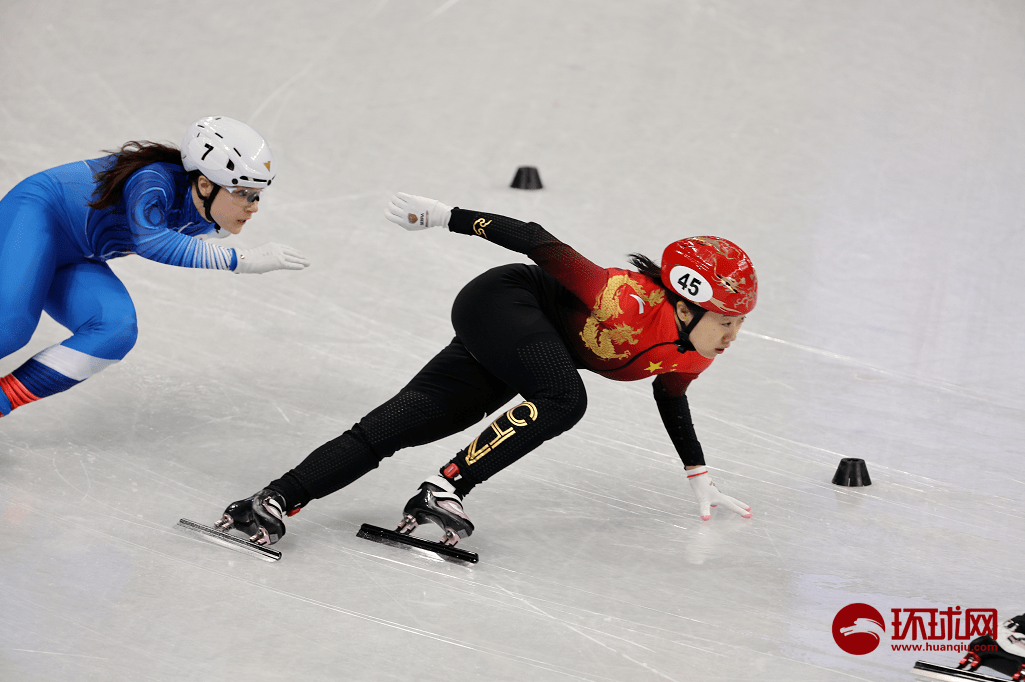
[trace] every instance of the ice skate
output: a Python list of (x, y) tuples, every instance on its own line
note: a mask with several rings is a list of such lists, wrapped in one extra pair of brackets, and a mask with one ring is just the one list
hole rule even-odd
[(1009, 676), (1014, 680), (1025, 680), (1025, 614), (1007, 620), (998, 626), (996, 639), (986, 635), (978, 637), (969, 644), (969, 651), (959, 664), (959, 669), (975, 670), (981, 667), (988, 667)]
[(990, 668), (1008, 676), (1016, 682), (1025, 681), (1025, 614), (1007, 620), (998, 626), (996, 640), (989, 635), (984, 635), (972, 640), (965, 655), (955, 669), (918, 661), (912, 672), (923, 678), (935, 680), (975, 680), (979, 682), (997, 682), (1002, 678), (997, 678), (978, 672), (981, 667)]
[[(253, 555), (267, 561), (278, 561), (282, 554), (268, 546), (277, 542), (286, 533), (283, 521), (285, 503), (281, 495), (269, 489), (265, 489), (248, 498), (231, 503), (225, 510), (220, 520), (212, 527), (186, 519), (180, 519), (178, 526), (192, 532), (200, 534), (203, 538), (234, 550)], [(246, 534), (247, 540), (230, 534), (231, 529), (236, 529)]]
[(204, 539), (232, 550), (271, 562), (280, 560), (282, 555), (279, 551), (272, 549), (268, 546), (258, 544), (247, 539), (230, 534), (228, 530), (202, 524), (182, 517), (176, 525), (192, 533), (198, 534)]
[(428, 478), (420, 485), (420, 491), (409, 500), (404, 509), (404, 515), (396, 532), (409, 535), (419, 524), (430, 521), (441, 527), (445, 532), (441, 542), (448, 545), (456, 545), (461, 538), (465, 538), (472, 534), (474, 526), (464, 512), (460, 498), (451, 482), (440, 476), (436, 475)]
[(261, 545), (275, 544), (286, 532), (283, 520), (285, 503), (283, 497), (278, 493), (269, 489), (264, 489), (252, 496), (232, 503), (226, 508), (220, 521), (215, 524), (215, 528), (225, 531), (233, 528), (249, 535), (249, 541)]
[[(441, 476), (431, 476), (420, 485), (420, 491), (409, 500), (404, 508), (403, 517), (397, 529), (391, 530), (364, 523), (357, 533), (359, 537), (396, 546), (409, 546), (429, 551), (444, 558), (452, 558), (471, 563), (478, 563), (478, 554), (455, 547), (460, 538), (468, 537), (475, 528), (463, 510), (461, 501), (452, 484)], [(434, 522), (445, 530), (442, 540), (435, 542), (412, 536), (412, 532), (423, 522)]]

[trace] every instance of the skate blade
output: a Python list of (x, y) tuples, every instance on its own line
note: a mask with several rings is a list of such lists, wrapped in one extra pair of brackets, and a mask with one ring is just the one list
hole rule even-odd
[(232, 535), (227, 532), (183, 518), (178, 521), (178, 526), (190, 531), (200, 534), (203, 538), (230, 549), (271, 562), (280, 560), (282, 553), (239, 537)]
[(977, 682), (1011, 682), (1005, 677), (996, 677), (951, 667), (946, 667), (917, 660), (911, 672), (919, 680), (934, 680), (942, 682), (972, 681)]
[(358, 537), (394, 546), (403, 545), (410, 546), (436, 553), (444, 558), (451, 558), (470, 563), (477, 563), (480, 557), (475, 553), (438, 542), (430, 541), (364, 523), (357, 533)]

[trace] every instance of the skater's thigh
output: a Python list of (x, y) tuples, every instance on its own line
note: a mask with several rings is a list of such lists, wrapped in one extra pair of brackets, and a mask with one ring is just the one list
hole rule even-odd
[[(495, 268), (474, 279), (462, 289), (453, 306), (452, 317), (457, 334), (468, 350), (484, 369), (525, 397), (531, 396), (541, 387), (554, 382), (562, 384), (581, 382), (571, 356), (556, 328), (542, 310), (538, 297), (522, 266), (512, 265)], [(539, 353), (544, 356), (541, 362), (524, 362)]]
[(484, 367), (469, 351), (460, 338), (456, 336), (450, 344), (429, 361), (403, 389), (428, 396), (445, 415), (447, 435), (457, 432), (473, 424), (503, 405), (516, 395), (517, 391)]
[(57, 252), (55, 218), (47, 206), (41, 200), (16, 188), (0, 201), (0, 330), (0, 357), (4, 357), (28, 343), (39, 321), (56, 266)]
[(393, 397), (364, 416), (351, 432), (365, 442), (380, 459), (402, 449), (436, 441), (459, 432), (479, 421), (486, 415), (510, 400), (515, 392), (481, 367), (457, 338), (438, 354), (404, 387)]
[(46, 313), (75, 334), (62, 344), (90, 356), (111, 360), (121, 360), (131, 349), (137, 340), (137, 322), (135, 308), (127, 289), (106, 263), (88, 261), (64, 266), (56, 270), (45, 304)]

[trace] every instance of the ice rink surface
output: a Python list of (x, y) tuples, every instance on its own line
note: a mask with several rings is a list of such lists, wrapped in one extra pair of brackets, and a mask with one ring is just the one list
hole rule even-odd
[[(68, 392), (25, 407), (0, 422), (0, 681), (255, 680), (909, 681), (915, 659), (955, 665), (958, 654), (893, 651), (891, 609), (996, 608), (1003, 619), (1025, 611), (1023, 280), (1025, 241), (1025, 5), (1017, 0), (711, 1), (404, 0), (216, 3), (0, 1), (0, 192), (32, 173), (141, 138), (179, 143), (186, 123), (213, 113), (246, 120), (269, 139), (280, 163), (278, 179), (235, 245), (280, 241), (303, 250), (314, 262), (307, 271), (247, 276), (173, 268), (131, 257), (112, 261), (139, 309), (140, 340), (126, 360)], [(436, 230), (408, 234), (382, 218), (388, 196), (397, 189), (537, 222), (599, 264), (623, 268), (630, 251), (658, 258), (667, 242), (697, 233), (728, 237), (745, 247), (758, 269), (761, 297), (740, 338), (688, 391), (699, 435), (718, 487), (754, 507), (750, 521), (720, 510), (704, 523), (645, 382), (617, 383), (586, 374), (590, 410), (579, 424), (476, 490), (466, 501), (478, 532), (461, 544), (481, 555), (474, 567), (358, 539), (361, 522), (393, 527), (417, 485), (480, 430), (398, 454), (349, 488), (312, 504), (289, 522), (280, 563), (264, 563), (178, 532), (179, 517), (213, 523), (227, 503), (260, 489), (398, 390), (452, 336), (448, 307), (463, 283), (491, 266), (524, 259), (495, 245)], [(880, 648), (861, 657), (842, 652), (830, 633), (838, 609), (856, 601), (873, 605), (888, 622)], [(68, 333), (45, 316), (29, 346), (0, 362), (1, 375)], [(829, 483), (841, 457), (865, 458), (874, 485), (846, 490)], [(537, 165), (546, 188), (530, 193), (507, 187), (518, 165)]]

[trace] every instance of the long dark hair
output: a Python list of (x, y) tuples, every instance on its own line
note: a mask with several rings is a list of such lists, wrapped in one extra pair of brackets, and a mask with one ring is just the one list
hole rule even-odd
[[(182, 165), (181, 153), (177, 147), (143, 140), (134, 141), (125, 142), (118, 150), (104, 150), (105, 153), (116, 155), (116, 159), (111, 167), (97, 175), (98, 184), (94, 194), (95, 200), (88, 205), (94, 209), (102, 209), (118, 203), (122, 198), (124, 185), (130, 176), (146, 165), (159, 162)], [(189, 178), (191, 185), (197, 179), (200, 171), (192, 171)]]
[(683, 301), (693, 315), (699, 315), (704, 313), (704, 309), (692, 302), (682, 297), (670, 288), (665, 286), (661, 278), (661, 267), (645, 255), (636, 253), (632, 253), (628, 255), (628, 262), (641, 274), (652, 280), (661, 287), (665, 291), (667, 299), (675, 308), (679, 301)]

